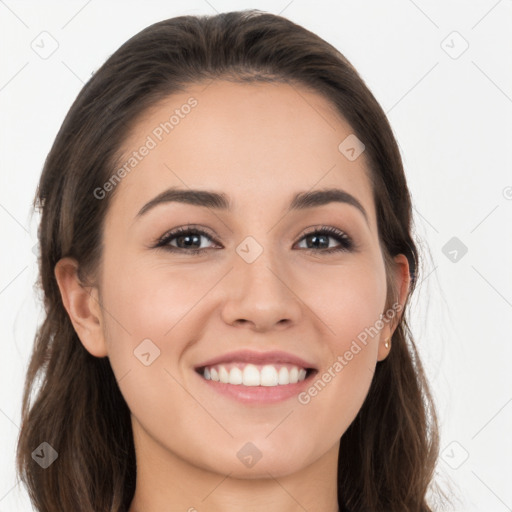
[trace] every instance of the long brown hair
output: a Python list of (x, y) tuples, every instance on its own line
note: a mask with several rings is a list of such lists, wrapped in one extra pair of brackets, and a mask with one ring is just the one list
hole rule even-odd
[[(37, 332), (33, 353), (28, 367), (22, 407), (22, 426), (17, 449), (17, 469), (38, 512), (72, 511), (127, 511), (133, 497), (136, 477), (135, 454), (129, 412), (107, 358), (95, 358), (84, 349), (65, 311), (53, 270), (59, 259), (70, 255), (79, 262), (79, 279), (92, 281), (101, 262), (103, 221), (114, 191), (99, 201), (93, 191), (108, 181), (119, 162), (122, 145), (137, 120), (151, 106), (191, 84), (220, 78), (241, 82), (273, 81), (304, 86), (328, 99), (365, 145), (378, 221), (379, 237), (386, 265), (388, 285), (388, 309), (398, 296), (392, 282), (393, 256), (403, 252), (408, 258), (412, 278), (410, 294), (418, 281), (419, 253), (412, 237), (411, 201), (397, 144), (383, 110), (351, 64), (335, 48), (311, 32), (282, 17), (254, 10), (207, 16), (181, 16), (150, 25), (121, 46), (88, 81), (69, 110), (45, 163), (33, 206), (41, 210), (39, 271), (46, 317)], [(409, 295), (395, 331), (389, 356), (377, 364), (371, 387), (359, 414), (341, 438), (338, 468), (338, 497), (340, 510), (360, 511), (426, 512), (431, 510), (426, 498), (438, 455), (438, 433), (434, 405), (406, 318)], [(58, 459), (44, 470), (30, 455), (44, 441), (58, 452)]]

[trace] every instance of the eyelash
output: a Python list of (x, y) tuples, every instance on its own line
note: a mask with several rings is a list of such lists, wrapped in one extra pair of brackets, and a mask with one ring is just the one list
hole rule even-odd
[[(204, 236), (216, 244), (217, 242), (209, 233), (202, 229), (191, 226), (177, 228), (168, 232), (158, 239), (157, 243), (152, 247), (159, 248), (172, 252), (179, 252), (197, 255), (203, 253), (212, 248), (192, 249), (180, 248), (169, 245), (170, 241), (180, 236), (188, 235), (192, 234)], [(354, 252), (357, 248), (353, 240), (344, 232), (336, 228), (328, 226), (321, 226), (304, 234), (299, 242), (311, 235), (325, 235), (336, 240), (341, 243), (338, 247), (327, 249), (321, 249), (319, 250), (310, 248), (302, 249), (310, 253), (316, 253), (320, 252), (330, 254), (340, 252)]]

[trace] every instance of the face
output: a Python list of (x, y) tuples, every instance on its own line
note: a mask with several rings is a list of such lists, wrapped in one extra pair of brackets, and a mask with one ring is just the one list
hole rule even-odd
[[(339, 440), (360, 409), (369, 388), (377, 360), (387, 357), (384, 341), (392, 332), (378, 320), (386, 310), (386, 278), (365, 154), (350, 160), (337, 148), (353, 131), (322, 97), (304, 89), (283, 84), (236, 84), (219, 81), (207, 85), (196, 85), (165, 100), (139, 120), (125, 145), (123, 163), (135, 158), (120, 175), (104, 225), (104, 248), (99, 286), (103, 308), (99, 311), (103, 345), (130, 410), (136, 442), (163, 460), (181, 459), (205, 470), (247, 478), (291, 473), (337, 453)], [(342, 190), (346, 195), (318, 196), (308, 203), (300, 198), (327, 189)], [(160, 201), (151, 201), (170, 189), (189, 194)], [(194, 205), (193, 189), (218, 194), (212, 199), (202, 195)], [(372, 336), (361, 334), (376, 325), (381, 328)]]

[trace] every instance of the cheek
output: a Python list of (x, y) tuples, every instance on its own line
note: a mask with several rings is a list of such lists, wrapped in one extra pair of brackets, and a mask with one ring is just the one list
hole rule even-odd
[(139, 339), (154, 337), (160, 339), (167, 335), (201, 298), (216, 279), (216, 276), (199, 276), (192, 272), (183, 271), (163, 266), (147, 265), (142, 262), (138, 265), (122, 265), (123, 271), (112, 272), (104, 284), (106, 290), (105, 299), (106, 303), (110, 305), (111, 311), (110, 320), (115, 319), (128, 331), (134, 343)]
[(356, 339), (359, 335), (370, 330), (372, 335), (368, 335), (368, 343), (372, 340), (376, 333), (375, 328), (372, 330), (380, 316), (384, 311), (386, 296), (386, 278), (383, 264), (379, 265), (378, 261), (371, 264), (356, 264), (344, 267), (319, 269), (317, 273), (307, 277), (308, 282), (304, 282), (302, 295), (305, 295), (305, 301), (318, 316), (329, 328), (329, 337), (331, 348), (338, 355), (348, 349), (352, 340)]
[(115, 266), (111, 265), (103, 283), (105, 311), (104, 319), (106, 323), (105, 333), (111, 366), (118, 380), (129, 374), (125, 381), (138, 382), (132, 391), (128, 386), (126, 399), (143, 400), (155, 395), (154, 390), (164, 387), (172, 380), (171, 374), (181, 381), (183, 368), (186, 363), (182, 358), (189, 342), (198, 337), (203, 324), (197, 315), (205, 303), (201, 300), (223, 274), (208, 269), (200, 273), (188, 270), (167, 267), (161, 264), (148, 265), (134, 259)]
[[(204, 293), (207, 282), (201, 287), (191, 285), (190, 276), (184, 273), (141, 265), (132, 265), (129, 270), (126, 264), (120, 267), (123, 271), (111, 272), (103, 283), (105, 307), (106, 337), (108, 345), (109, 360), (123, 396), (134, 417), (150, 430), (162, 422), (173, 436), (188, 429), (182, 422), (187, 415), (176, 415), (177, 404), (189, 404), (190, 398), (177, 383), (183, 381), (181, 357), (192, 335), (187, 329), (187, 314)], [(168, 418), (173, 418), (172, 425), (168, 423)]]
[(384, 267), (376, 264), (371, 266), (345, 268), (335, 271), (331, 268), (324, 276), (316, 275), (316, 287), (304, 300), (320, 318), (324, 327), (324, 335), (323, 342), (328, 346), (329, 360), (324, 368), (317, 375), (311, 387), (299, 398), (299, 402), (309, 410), (309, 415), (318, 419), (314, 424), (318, 429), (318, 435), (322, 435), (328, 425), (333, 435), (346, 430), (357, 414), (364, 401), (372, 380), (377, 360), (380, 323), (379, 319), (385, 305), (386, 293), (386, 285)]

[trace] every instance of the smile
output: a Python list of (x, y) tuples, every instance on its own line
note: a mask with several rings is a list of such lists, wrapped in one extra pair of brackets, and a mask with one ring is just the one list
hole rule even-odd
[(248, 405), (260, 406), (292, 399), (309, 386), (314, 374), (318, 373), (318, 366), (313, 362), (298, 355), (280, 350), (264, 351), (258, 351), (246, 349), (241, 349), (233, 352), (221, 354), (207, 360), (203, 360), (194, 367), (195, 372), (201, 382), (207, 386), (213, 393), (222, 395)]
[(199, 368), (198, 372), (204, 379), (233, 385), (250, 387), (259, 386), (272, 387), (293, 384), (304, 381), (313, 370), (304, 368), (289, 364), (271, 364), (261, 365), (249, 364), (241, 362), (235, 363), (213, 365)]

